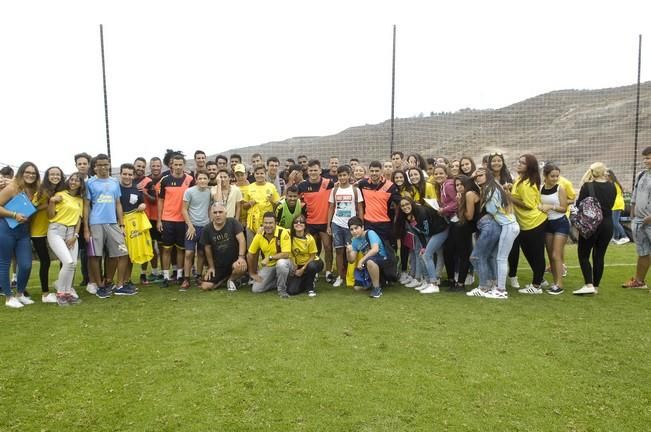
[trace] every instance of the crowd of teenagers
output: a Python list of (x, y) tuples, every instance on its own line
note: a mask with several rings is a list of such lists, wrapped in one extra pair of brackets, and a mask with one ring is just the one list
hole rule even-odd
[[(600, 162), (592, 164), (583, 177), (578, 195), (558, 166), (548, 162), (541, 167), (533, 154), (518, 156), (513, 174), (501, 152), (484, 156), (478, 165), (470, 156), (454, 160), (394, 152), (388, 162), (372, 161), (367, 167), (354, 158), (344, 165), (334, 156), (324, 165), (303, 155), (285, 160), (253, 154), (248, 170), (239, 154), (208, 159), (202, 150), (194, 153), (194, 171), (188, 171), (183, 153), (168, 151), (163, 158), (155, 157), (122, 164), (113, 178), (108, 155), (75, 154), (76, 172), (66, 176), (58, 166), (48, 167), (42, 176), (34, 163), (25, 162), (15, 171), (8, 166), (0, 169), (0, 283), (7, 307), (20, 308), (35, 302), (26, 290), (31, 271), (34, 251), (38, 259), (41, 302), (74, 305), (81, 301), (72, 283), (80, 262), (83, 288), (100, 298), (139, 293), (131, 279), (134, 264), (140, 267), (139, 285), (155, 283), (165, 289), (174, 284), (183, 292), (195, 286), (205, 291), (222, 287), (232, 292), (249, 286), (254, 294), (273, 290), (282, 298), (303, 293), (316, 297), (316, 280), (321, 272), (329, 285), (367, 290), (374, 299), (382, 296), (384, 288), (398, 283), (424, 294), (438, 293), (441, 287), (475, 297), (508, 299), (507, 284), (520, 294), (563, 294), (566, 271), (564, 251), (570, 228), (570, 205), (601, 208), (590, 233), (578, 236), (578, 259), (585, 284), (572, 292), (578, 295), (597, 294), (604, 272), (604, 256), (610, 243), (621, 244), (630, 241), (619, 220), (625, 207), (622, 188), (613, 172)], [(639, 257), (635, 276), (621, 286), (629, 288), (647, 288), (644, 281), (651, 259), (651, 146), (642, 151), (645, 168), (637, 175), (631, 199), (631, 226)], [(531, 280), (521, 286), (518, 277), (521, 251), (532, 271)], [(51, 254), (60, 261), (57, 280), (49, 280)]]

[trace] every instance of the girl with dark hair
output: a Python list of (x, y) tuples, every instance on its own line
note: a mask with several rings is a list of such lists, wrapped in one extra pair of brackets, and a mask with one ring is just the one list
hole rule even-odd
[(504, 189), (510, 190), (513, 182), (513, 179), (507, 167), (503, 154), (498, 152), (494, 152), (489, 154), (488, 163), (488, 168), (495, 179)]
[(613, 229), (613, 236), (612, 241), (616, 244), (621, 245), (629, 242), (630, 241), (625, 231), (620, 222), (621, 213), (625, 208), (625, 204), (623, 196), (623, 190), (621, 185), (613, 171), (608, 168), (606, 175), (609, 181), (615, 186), (616, 192), (616, 197), (614, 205), (612, 209)]
[(316, 242), (312, 235), (306, 232), (306, 219), (304, 215), (299, 215), (293, 220), (290, 232), (292, 245), (290, 258), (293, 264), (293, 273), (291, 270), (287, 286), (287, 293), (290, 295), (296, 295), (306, 291), (310, 297), (316, 296), (315, 283), (315, 277), (324, 268), (323, 261), (318, 258)]
[(421, 170), (423, 178), (428, 178), (427, 167), (427, 163), (423, 156), (418, 153), (413, 153), (408, 156), (406, 160), (407, 164), (407, 170), (411, 168), (418, 168)]
[(550, 268), (554, 281), (554, 283), (548, 291), (549, 294), (555, 295), (562, 294), (563, 290), (563, 251), (569, 234), (570, 228), (569, 220), (566, 215), (567, 207), (567, 196), (565, 190), (559, 183), (560, 174), (560, 170), (555, 164), (547, 163), (543, 169), (543, 174), (544, 182), (541, 189), (541, 203), (538, 208), (547, 214), (547, 221), (545, 229), (545, 244), (550, 264)]
[(73, 286), (73, 282), (77, 260), (78, 250), (78, 241), (83, 211), (83, 198), (85, 194), (85, 184), (82, 174), (77, 172), (69, 176), (62, 189), (49, 199), (47, 211), (49, 222), (47, 240), (50, 247), (60, 261), (62, 266), (55, 284), (57, 292), (56, 297), (56, 302), (63, 306), (70, 304), (75, 304), (79, 302), (78, 296)]
[(476, 169), (476, 165), (473, 159), (467, 156), (462, 156), (459, 160), (459, 173), (470, 177), (473, 175)]
[[(26, 305), (35, 303), (26, 294), (26, 287), (30, 276), (32, 263), (32, 251), (30, 240), (28, 217), (18, 212), (6, 210), (5, 206), (11, 199), (23, 192), (28, 200), (32, 200), (36, 194), (39, 187), (40, 175), (37, 166), (30, 162), (25, 162), (18, 169), (15, 177), (5, 188), (0, 191), (0, 285), (5, 296), (5, 305), (12, 308), (21, 308)], [(16, 259), (17, 275), (17, 296), (13, 295), (10, 284), (9, 270), (11, 262), (14, 255)], [(7, 222), (6, 218), (13, 219), (19, 224), (12, 229)]]
[[(399, 283), (411, 287), (415, 287), (418, 281), (413, 279), (412, 275), (414, 271), (415, 262), (412, 258), (412, 270), (411, 275), (408, 271), (408, 269), (410, 258), (410, 250), (405, 244), (405, 237), (397, 237), (401, 240), (400, 245), (400, 259), (401, 265), (400, 270)], [(417, 193), (416, 187), (410, 183), (406, 181), (406, 173), (401, 170), (396, 170), (392, 173), (391, 180), (396, 186), (402, 198), (403, 197), (412, 199)]]
[[(412, 287), (424, 294), (438, 293), (437, 274), (433, 259), (434, 254), (442, 247), (448, 234), (448, 227), (446, 222), (438, 213), (428, 206), (421, 206), (411, 199), (403, 197), (400, 201), (400, 209), (395, 222), (397, 235), (402, 239), (407, 231), (413, 235), (412, 260), (412, 271), (414, 275), (414, 283), (406, 286)], [(422, 270), (421, 264), (425, 267), (426, 278), (418, 284), (418, 279)]]
[(538, 162), (535, 156), (527, 153), (518, 158), (517, 171), (519, 176), (512, 187), (511, 196), (514, 206), (516, 218), (520, 227), (519, 239), (521, 248), (533, 272), (532, 283), (517, 291), (523, 294), (542, 294), (543, 290), (539, 287), (543, 280), (545, 265), (544, 251), (545, 247), (545, 230), (547, 215), (538, 207), (541, 203), (540, 194), (541, 181)]
[(392, 173), (391, 180), (396, 186), (401, 196), (413, 198), (415, 194), (415, 188), (412, 184), (407, 181), (405, 172), (401, 170), (397, 170)]
[(43, 180), (32, 202), (37, 209), (37, 211), (31, 219), (30, 226), (30, 231), (32, 243), (38, 257), (40, 263), (39, 276), (42, 293), (42, 303), (56, 303), (57, 299), (55, 293), (49, 293), (49, 271), (51, 262), (47, 242), (48, 225), (49, 225), (47, 209), (49, 200), (58, 192), (63, 189), (64, 181), (63, 171), (57, 166), (48, 168), (45, 172)]
[[(450, 219), (450, 228), (449, 235), (444, 247), (444, 258), (449, 287), (451, 291), (465, 291), (465, 283), (470, 267), (470, 255), (472, 251), (472, 236), (476, 228), (479, 212), (479, 189), (472, 178), (462, 175), (454, 178), (458, 199), (458, 213)], [(455, 277), (455, 267), (458, 271)]]
[(418, 168), (409, 168), (407, 171), (407, 175), (410, 183), (413, 187), (413, 193), (412, 197), (417, 203), (421, 204), (425, 204), (424, 198), (430, 199), (434, 199), (436, 198), (434, 186), (430, 183), (426, 182), (422, 174), (422, 170)]
[[(449, 221), (457, 214), (458, 207), (457, 194), (454, 180), (450, 178), (448, 170), (446, 165), (435, 165), (433, 176), (435, 190), (439, 206), (438, 213)], [(439, 275), (442, 274), (444, 263), (444, 258), (443, 247), (437, 253), (436, 266)], [(454, 275), (448, 275), (448, 280), (454, 279)]]
[[(582, 179), (582, 184), (577, 201), (577, 205), (590, 196), (597, 199), (601, 207), (603, 219), (596, 231), (590, 237), (586, 238), (579, 236), (577, 250), (579, 262), (584, 279), (584, 287), (573, 291), (574, 295), (597, 294), (604, 269), (604, 258), (610, 241), (612, 237), (613, 226), (612, 217), (612, 208), (615, 202), (616, 192), (614, 184), (608, 181), (606, 175), (606, 166), (600, 162), (592, 164)], [(590, 261), (591, 255), (593, 261), (591, 266)]]

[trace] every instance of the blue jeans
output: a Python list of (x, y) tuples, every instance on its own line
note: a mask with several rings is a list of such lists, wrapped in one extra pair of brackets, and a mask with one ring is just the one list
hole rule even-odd
[(470, 259), (478, 273), (479, 281), (479, 287), (488, 288), (490, 280), (497, 280), (497, 260), (496, 262), (499, 241), (501, 232), (501, 227), (490, 215), (486, 215), (478, 221), (477, 226), (479, 233), (472, 253)]
[(519, 225), (516, 222), (501, 226), (501, 232), (498, 245), (496, 261), (497, 263), (497, 290), (506, 290), (505, 284), (509, 269), (508, 258), (514, 242), (520, 231)]
[(626, 233), (623, 227), (620, 222), (621, 210), (612, 210), (613, 232), (613, 239), (618, 240), (627, 237)]
[(437, 278), (437, 273), (436, 266), (434, 262), (434, 255), (440, 250), (442, 250), (443, 245), (447, 238), (449, 230), (447, 227), (445, 230), (432, 236), (428, 242), (424, 252), (421, 256), (426, 270), (429, 282), (434, 282)]
[(16, 256), (17, 278), (17, 290), (20, 295), (25, 291), (30, 276), (32, 264), (32, 248), (30, 239), (29, 224), (27, 223), (20, 224), (14, 229), (10, 229), (4, 218), (0, 218), (0, 285), (7, 299), (13, 295), (11, 290), (10, 281), (10, 269), (11, 261), (14, 255)]
[(419, 256), (420, 250), (422, 246), (418, 237), (414, 235), (414, 247), (409, 253), (410, 272), (409, 273), (412, 278), (421, 279), (423, 274), (423, 263)]

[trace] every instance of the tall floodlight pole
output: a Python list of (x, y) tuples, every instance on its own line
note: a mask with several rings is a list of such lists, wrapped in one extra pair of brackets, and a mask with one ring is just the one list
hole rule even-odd
[(642, 36), (640, 33), (639, 37), (638, 58), (637, 92), (636, 103), (635, 130), (634, 133), (634, 156), (633, 167), (632, 190), (635, 186), (636, 173), (637, 167), (638, 143), (639, 121), (640, 97), (641, 63), (641, 54)]
[(394, 150), (394, 118), (395, 96), (395, 70), (396, 48), (396, 25), (393, 25), (393, 43), (392, 66), (392, 78), (391, 101), (391, 112), (390, 135), (390, 157)]
[(109, 120), (108, 109), (107, 90), (106, 75), (105, 64), (104, 43), (103, 30), (103, 26), (104, 25), (100, 24), (100, 33), (101, 55), (102, 67), (103, 85), (104, 107), (105, 117), (106, 137), (107, 155), (111, 161), (110, 137), (109, 130)]

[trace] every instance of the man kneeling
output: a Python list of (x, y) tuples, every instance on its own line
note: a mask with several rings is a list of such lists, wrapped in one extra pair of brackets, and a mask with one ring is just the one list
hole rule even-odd
[(241, 224), (236, 219), (227, 217), (225, 207), (220, 203), (214, 203), (211, 207), (211, 223), (204, 228), (201, 242), (204, 246), (205, 255), (208, 269), (200, 287), (204, 290), (214, 289), (226, 280), (227, 291), (237, 291), (235, 281), (244, 276), (247, 270), (247, 263), (245, 259), (246, 241)]
[(351, 217), (348, 222), (348, 226), (350, 230), (352, 238), (352, 244), (346, 245), (347, 259), (349, 263), (355, 263), (359, 251), (364, 254), (359, 260), (357, 268), (362, 271), (366, 269), (370, 277), (373, 288), (369, 296), (373, 298), (378, 298), (382, 296), (381, 279), (381, 272), (387, 272), (391, 263), (386, 252), (382, 241), (375, 231), (371, 230), (364, 231), (363, 223), (359, 217)]
[[(263, 216), (263, 230), (255, 235), (249, 248), (247, 257), (250, 277), (254, 282), (252, 288), (252, 293), (262, 293), (276, 287), (280, 298), (287, 298), (287, 279), (293, 263), (289, 260), (291, 249), (291, 241), (289, 231), (276, 225), (274, 212), (266, 212)], [(264, 257), (260, 262), (261, 268), (258, 272), (257, 267), (260, 251)]]

